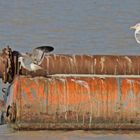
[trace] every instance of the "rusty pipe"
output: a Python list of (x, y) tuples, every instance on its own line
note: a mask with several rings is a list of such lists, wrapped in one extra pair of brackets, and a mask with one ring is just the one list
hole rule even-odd
[(42, 67), (47, 70), (49, 74), (58, 74), (56, 73), (63, 74), (103, 74), (122, 75), (139, 75), (140, 73), (140, 56), (124, 56), (98, 55), (59, 55), (54, 54), (50, 55), (46, 55), (46, 56), (42, 63)]
[[(42, 59), (41, 67), (44, 69), (34, 72), (30, 72), (26, 70), (23, 68), (20, 69), (18, 62), (19, 53), (15, 51), (13, 51), (9, 48), (3, 50), (3, 53), (0, 54), (0, 77), (4, 79), (4, 82), (10, 82), (12, 81), (14, 76), (18, 74), (19, 75), (23, 75), (42, 76), (46, 76), (56, 74), (93, 74), (122, 75), (139, 75), (140, 73), (140, 56), (123, 56), (115, 55), (117, 56), (109, 55), (82, 55), (52, 54), (47, 54), (43, 60)], [(7, 51), (8, 49), (10, 53), (6, 53)]]
[[(46, 72), (41, 71), (35, 72), (37, 73), (31, 73), (36, 76), (42, 75), (43, 76), (57, 74), (98, 74), (125, 75), (139, 75), (140, 73), (140, 56), (123, 56), (103, 55), (74, 55), (54, 54), (49, 54), (51, 55), (46, 55), (44, 59), (41, 64), (41, 65), (45, 71)], [(21, 72), (22, 75), (25, 75), (29, 73), (28, 71), (22, 69)]]
[(108, 76), (108, 75), (100, 77), (97, 75), (92, 77), (58, 77), (48, 78), (38, 77), (32, 78), (21, 76), (16, 77), (13, 82), (7, 101), (7, 107), (11, 106), (10, 107), (12, 114), (10, 118), (13, 123), (12, 127), (16, 129), (131, 129), (129, 130), (136, 129), (140, 130), (140, 76), (136, 77), (131, 76)]
[(5, 68), (4, 70), (6, 63), (5, 65), (4, 58), (4, 57), (2, 53), (0, 53), (0, 76), (2, 79), (3, 73), (5, 70)]
[(6, 49), (5, 47), (2, 51), (2, 53), (0, 53), (0, 78), (2, 78), (3, 82), (6, 83), (8, 82), (11, 83), (15, 75), (16, 73), (17, 75), (18, 64), (17, 66), (18, 57), (19, 53), (15, 51), (12, 51), (12, 50), (8, 45)]

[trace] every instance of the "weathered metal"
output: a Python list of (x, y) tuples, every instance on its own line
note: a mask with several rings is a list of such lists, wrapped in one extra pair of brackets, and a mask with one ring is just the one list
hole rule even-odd
[(66, 77), (66, 75), (56, 76), (57, 77), (47, 78), (40, 77), (32, 78), (23, 76), (19, 76), (15, 77), (10, 90), (9, 96), (7, 100), (7, 116), (11, 122), (15, 122), (11, 126), (16, 129), (136, 129), (140, 129), (140, 76), (136, 77), (130, 76), (107, 76), (95, 75), (90, 77), (82, 76), (72, 76)]
[[(43, 76), (55, 74), (101, 74), (124, 75), (139, 75), (140, 73), (140, 56), (123, 56), (103, 55), (74, 55), (54, 54), (48, 54), (50, 55), (46, 55), (41, 65), (43, 67), (44, 71), (39, 71), (35, 73), (32, 73), (32, 75), (41, 75)], [(21, 74), (25, 75), (28, 74), (30, 73), (24, 70), (21, 70)]]
[(23, 68), (20, 69), (18, 62), (19, 53), (15, 51), (12, 51), (9, 47), (2, 50), (4, 51), (0, 54), (0, 76), (6, 84), (6, 82), (12, 82), (13, 79), (16, 74), (25, 75), (39, 76), (43, 76), (47, 77), (48, 75), (57, 74), (104, 74), (111, 75), (109, 74), (116, 75), (139, 75), (140, 73), (140, 56), (123, 56), (103, 55), (74, 55), (54, 54), (46, 54), (45, 58), (42, 61), (41, 65), (43, 69), (35, 72), (30, 72), (26, 70)]
[(13, 79), (14, 75), (15, 75), (17, 70), (16, 71), (17, 67), (17, 61), (18, 57), (16, 53), (14, 52), (16, 51), (12, 51), (12, 50), (8, 45), (6, 49), (5, 47), (2, 51), (2, 53), (0, 53), (0, 79), (1, 77), (4, 83), (8, 82), (11, 83)]

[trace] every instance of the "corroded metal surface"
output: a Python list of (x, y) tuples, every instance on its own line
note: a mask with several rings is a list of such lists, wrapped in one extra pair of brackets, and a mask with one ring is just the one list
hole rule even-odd
[[(139, 75), (140, 73), (140, 56), (125, 56), (97, 55), (69, 55), (59, 54), (61, 55), (55, 54), (49, 54), (51, 55), (46, 55), (46, 56), (42, 62), (41, 66), (44, 68), (44, 74), (43, 71), (39, 71), (32, 75), (41, 75), (43, 74), (44, 76), (48, 74), (50, 75), (51, 74), (103, 74), (122, 75)], [(22, 69), (21, 74), (25, 74), (29, 72), (23, 70)]]
[(9, 83), (12, 82), (13, 78), (16, 73), (15, 74), (16, 70), (16, 63), (15, 59), (16, 55), (8, 45), (6, 49), (5, 47), (2, 51), (2, 53), (0, 53), (0, 78), (2, 78), (2, 80), (4, 83), (9, 82)]
[(9, 97), (7, 101), (7, 107), (9, 106), (13, 107), (16, 114), (14, 119), (14, 128), (19, 129), (140, 129), (140, 77), (137, 78), (116, 76), (112, 77), (105, 76), (101, 77), (96, 76), (90, 77), (64, 77), (42, 78), (40, 77), (32, 78), (21, 76), (15, 78), (11, 88), (11, 92)]
[(43, 70), (41, 70), (34, 72), (30, 72), (22, 68), (20, 69), (18, 62), (19, 53), (15, 51), (12, 51), (8, 46), (5, 50), (4, 48), (3, 51), (0, 55), (0, 76), (6, 84), (6, 82), (12, 82), (13, 78), (16, 74), (25, 75), (39, 76), (43, 76), (47, 77), (48, 75), (57, 74), (99, 74), (126, 75), (139, 75), (140, 73), (140, 56), (126, 56), (96, 55), (74, 55), (54, 54), (47, 54), (44, 58), (41, 63)]

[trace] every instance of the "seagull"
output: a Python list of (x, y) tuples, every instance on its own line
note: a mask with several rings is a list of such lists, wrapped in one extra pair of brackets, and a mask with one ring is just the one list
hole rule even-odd
[(137, 23), (137, 24), (129, 28), (131, 29), (135, 29), (135, 38), (137, 43), (140, 44), (140, 23)]
[(24, 54), (20, 54), (19, 59), (18, 57), (18, 62), (20, 62), (20, 66), (27, 70), (31, 72), (33, 71), (34, 72), (38, 70), (42, 70), (43, 68), (39, 65), (41, 64), (43, 59), (44, 59), (45, 55), (45, 53), (48, 53), (54, 50), (54, 48), (50, 46), (42, 46), (35, 48), (31, 54), (28, 53)]
[(18, 58), (18, 60), (23, 68), (29, 71), (34, 71), (43, 69), (42, 68), (42, 67), (36, 64), (32, 61), (30, 57), (26, 56), (22, 56)]

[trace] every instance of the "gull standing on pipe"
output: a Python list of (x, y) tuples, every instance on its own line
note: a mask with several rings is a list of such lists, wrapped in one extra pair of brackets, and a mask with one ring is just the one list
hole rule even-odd
[(140, 44), (140, 23), (137, 23), (137, 24), (129, 28), (131, 29), (135, 29), (135, 36), (136, 42)]
[(20, 65), (25, 69), (31, 72), (33, 71), (34, 72), (38, 70), (44, 69), (40, 66), (40, 65), (43, 59), (44, 59), (45, 53), (46, 53), (50, 52), (54, 50), (54, 48), (50, 46), (41, 46), (36, 48), (35, 48), (32, 53), (33, 54), (27, 54), (29, 53), (24, 54), (20, 54), (20, 57), (18, 58), (18, 62), (20, 62)]

